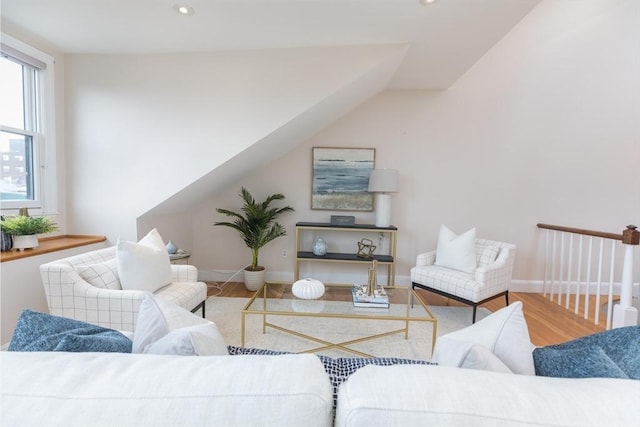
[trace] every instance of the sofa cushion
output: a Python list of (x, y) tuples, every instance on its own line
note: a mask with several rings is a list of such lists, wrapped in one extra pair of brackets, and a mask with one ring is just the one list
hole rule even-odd
[(332, 425), (331, 390), (328, 379), (317, 357), (309, 354), (296, 354), (273, 357), (265, 356), (252, 356), (188, 357), (165, 355), (98, 353), (30, 353), (0, 352), (0, 365), (3, 377), (0, 382), (1, 426), (58, 426), (71, 427), (104, 426), (285, 426), (326, 427)]
[(119, 332), (80, 321), (38, 312), (25, 309), (19, 317), (8, 351), (56, 351), (79, 352), (114, 352), (131, 353), (132, 341)]
[[(337, 397), (340, 385), (344, 382), (355, 372), (359, 369), (369, 365), (386, 366), (390, 366), (400, 364), (434, 365), (435, 363), (418, 360), (386, 357), (384, 358), (361, 358), (355, 357), (333, 358), (321, 355), (316, 355), (322, 362), (325, 370), (330, 380), (333, 389), (334, 409), (337, 403)], [(229, 346), (229, 355), (282, 355), (291, 353), (272, 350)]]
[[(536, 348), (533, 353), (537, 375), (563, 376), (582, 375), (596, 377), (601, 376), (620, 375), (612, 366), (598, 366), (598, 362), (607, 363), (612, 363), (629, 378), (640, 380), (640, 326), (627, 326), (593, 334), (560, 344)], [(568, 362), (572, 365), (583, 365), (583, 367), (561, 365), (551, 368), (550, 364), (559, 364), (564, 361)], [(581, 350), (563, 354), (560, 351)], [(579, 371), (573, 372), (574, 368)]]
[(459, 235), (457, 235), (444, 225), (441, 225), (436, 250), (436, 256), (435, 265), (449, 268), (469, 273), (473, 272), (477, 268), (476, 257), (475, 243), (476, 237), (476, 230), (473, 228)]
[(83, 265), (76, 267), (76, 270), (83, 279), (92, 285), (99, 288), (117, 290), (121, 290), (122, 288), (118, 274), (116, 258), (102, 263)]
[(460, 347), (445, 345), (448, 340), (455, 340), (466, 343), (479, 344), (487, 348), (509, 368), (515, 374), (535, 375), (532, 352), (534, 347), (531, 343), (526, 322), (522, 309), (522, 302), (517, 301), (497, 311), (468, 327), (439, 337), (437, 341), (432, 360), (440, 364), (450, 364), (449, 360), (458, 360), (462, 358), (458, 351), (466, 351), (465, 347)]
[(227, 355), (228, 353), (224, 340), (213, 322), (203, 319), (184, 309), (172, 303), (157, 298), (146, 292), (139, 311), (133, 343), (133, 353), (188, 355), (202, 356), (207, 355)]
[(142, 239), (138, 243), (125, 241), (119, 241), (116, 246), (116, 253), (117, 267), (122, 289), (127, 290), (140, 290), (153, 292), (169, 284), (172, 279), (170, 259), (163, 241), (157, 230), (153, 229)]
[(472, 274), (454, 270), (444, 267), (432, 265), (428, 266), (413, 267), (411, 270), (411, 281), (437, 289), (441, 291), (456, 295), (472, 301), (477, 301), (480, 296), (481, 287), (480, 287)]
[(396, 365), (388, 367), (368, 366), (357, 371), (340, 387), (335, 425), (339, 427), (358, 426), (530, 426), (564, 427), (571, 426), (637, 426), (640, 419), (640, 406), (637, 401), (640, 394), (640, 382), (631, 380), (602, 378), (572, 379), (503, 374), (478, 370), (467, 370), (438, 366)]

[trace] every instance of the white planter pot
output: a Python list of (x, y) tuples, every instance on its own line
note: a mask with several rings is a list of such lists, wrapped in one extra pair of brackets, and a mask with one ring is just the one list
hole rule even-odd
[(251, 291), (255, 291), (259, 289), (261, 285), (265, 282), (266, 271), (262, 266), (262, 269), (257, 271), (251, 271), (245, 269), (244, 273), (245, 285), (246, 288)]
[(34, 248), (38, 247), (38, 239), (36, 235), (22, 235), (18, 236), (13, 236), (13, 248), (15, 249), (22, 250), (27, 249)]

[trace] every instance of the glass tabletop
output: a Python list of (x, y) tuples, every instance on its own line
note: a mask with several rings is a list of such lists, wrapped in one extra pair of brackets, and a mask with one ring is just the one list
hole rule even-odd
[(272, 314), (323, 317), (363, 318), (406, 320), (432, 321), (436, 319), (421, 298), (410, 288), (399, 287), (385, 288), (390, 303), (388, 308), (372, 307), (355, 307), (352, 298), (352, 286), (336, 285), (325, 285), (325, 293), (319, 299), (305, 300), (295, 297), (292, 292), (292, 283), (274, 283), (266, 282), (256, 293), (243, 309), (244, 314)]

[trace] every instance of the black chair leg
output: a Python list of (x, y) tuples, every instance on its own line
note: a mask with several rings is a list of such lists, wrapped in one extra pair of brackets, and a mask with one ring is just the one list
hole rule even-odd
[(190, 311), (195, 314), (198, 310), (202, 309), (202, 317), (205, 318), (205, 301), (207, 300), (204, 300), (193, 309)]
[(475, 323), (476, 319), (476, 317), (477, 305), (473, 305), (473, 311), (472, 320), (472, 324)]
[(506, 304), (508, 307), (509, 303), (509, 299), (508, 290), (505, 294)]

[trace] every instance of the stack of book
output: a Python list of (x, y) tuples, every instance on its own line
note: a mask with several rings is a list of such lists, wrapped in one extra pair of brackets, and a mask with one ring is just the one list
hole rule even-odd
[(355, 307), (376, 308), (389, 308), (389, 299), (383, 288), (378, 288), (371, 297), (367, 295), (367, 285), (355, 285), (352, 290), (353, 303)]

